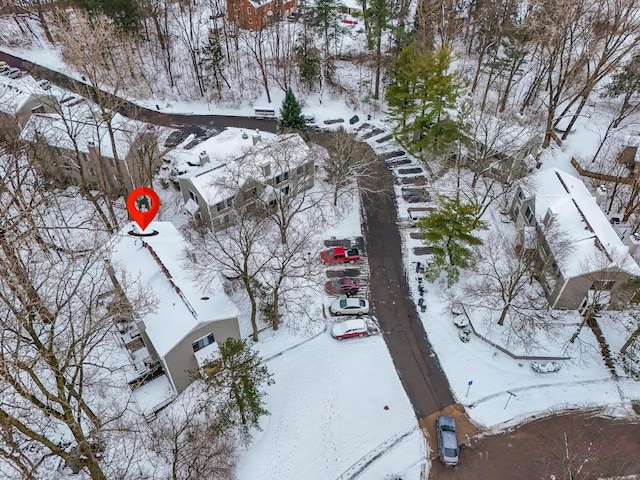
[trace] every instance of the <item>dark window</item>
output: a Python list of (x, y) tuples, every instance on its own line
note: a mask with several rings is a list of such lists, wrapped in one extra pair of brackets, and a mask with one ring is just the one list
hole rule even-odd
[(296, 172), (299, 175), (304, 173), (305, 171), (305, 165), (301, 165), (297, 167)]
[(92, 176), (97, 176), (97, 173), (95, 169), (91, 167), (89, 167), (89, 174)]
[(197, 195), (190, 190), (189, 189), (189, 193), (190, 199), (194, 200), (197, 204), (198, 203), (198, 199)]
[(289, 179), (289, 172), (287, 171), (275, 177), (275, 181), (276, 185), (280, 184)]
[(525, 217), (526, 219), (529, 224), (533, 223), (534, 215), (534, 214), (531, 208), (528, 206), (525, 211)]
[(282, 194), (286, 196), (287, 195), (289, 195), (290, 191), (290, 186), (288, 185), (281, 189)]
[(217, 204), (216, 203), (216, 208), (218, 212), (219, 212), (229, 207), (231, 204), (232, 199), (229, 198), (222, 201)]
[(215, 342), (213, 334), (208, 334), (207, 336), (200, 339), (192, 344), (193, 349), (194, 353), (205, 347)]
[(520, 189), (519, 188), (518, 194), (518, 198), (521, 200), (523, 200), (525, 197), (524, 192)]

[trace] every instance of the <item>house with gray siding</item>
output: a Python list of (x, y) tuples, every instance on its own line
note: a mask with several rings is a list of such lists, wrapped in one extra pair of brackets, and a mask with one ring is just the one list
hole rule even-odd
[(245, 206), (258, 200), (267, 203), (278, 195), (295, 195), (314, 186), (315, 163), (312, 151), (299, 134), (285, 134), (277, 136), (273, 139), (258, 142), (251, 151), (230, 160), (211, 162), (208, 155), (204, 155), (204, 166), (179, 176), (178, 180), (184, 203), (184, 208), (199, 222), (216, 230), (224, 229), (233, 222), (235, 209)]
[(221, 281), (216, 279), (203, 285), (197, 284), (188, 264), (196, 259), (187, 253), (183, 237), (170, 222), (153, 222), (145, 231), (153, 234), (141, 236), (134, 223), (125, 227), (116, 238), (111, 259), (115, 280), (127, 297), (140, 287), (148, 288), (150, 308), (131, 304), (134, 319), (123, 319), (122, 324), (117, 326), (124, 345), (130, 355), (140, 379), (162, 372), (166, 375), (175, 393), (180, 393), (191, 383), (197, 373), (209, 360), (217, 355), (219, 344), (229, 338), (241, 338), (237, 308), (224, 292)]
[(631, 289), (629, 280), (640, 278), (640, 268), (631, 254), (637, 247), (638, 241), (632, 236), (621, 239), (600, 207), (598, 193), (595, 198), (581, 180), (556, 168), (549, 168), (532, 175), (518, 187), (511, 208), (511, 214), (520, 230), (534, 229), (544, 237), (544, 241), (536, 243), (536, 259), (540, 269), (536, 274), (546, 294), (550, 307), (554, 309), (577, 309), (583, 313), (588, 309), (620, 309), (636, 297), (636, 292)]

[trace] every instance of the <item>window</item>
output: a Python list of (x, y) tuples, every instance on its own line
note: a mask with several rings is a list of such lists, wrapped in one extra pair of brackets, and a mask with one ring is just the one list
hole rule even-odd
[(519, 214), (520, 210), (519, 206), (516, 205), (513, 210), (513, 213), (516, 218)]
[(595, 290), (599, 291), (606, 290), (611, 290), (615, 284), (615, 280), (595, 280), (590, 289), (591, 290)]
[(190, 199), (198, 203), (198, 197), (195, 193), (190, 190), (189, 191), (189, 195)]
[(289, 172), (287, 171), (275, 177), (275, 184), (277, 185), (289, 179)]
[(97, 173), (95, 169), (91, 167), (89, 167), (89, 174), (92, 176), (97, 176)]
[(253, 15), (253, 9), (251, 7), (247, 7), (247, 14), (251, 15), (252, 13)]
[(85, 162), (88, 161), (89, 161), (89, 159), (86, 153), (84, 152), (80, 152), (81, 157)]
[(305, 171), (305, 165), (299, 165), (296, 170), (296, 174), (300, 175), (304, 173)]
[(532, 210), (528, 205), (525, 211), (525, 217), (527, 221), (528, 224), (533, 224), (534, 214)]
[(523, 191), (520, 188), (517, 195), (520, 200), (524, 200), (525, 196)]
[(233, 6), (233, 10), (237, 12), (238, 10), (239, 12), (240, 6), (238, 4), (234, 4)]
[(89, 188), (92, 190), (99, 190), (99, 186), (97, 182), (90, 182), (89, 184)]
[(290, 191), (290, 186), (288, 185), (281, 189), (281, 193), (286, 196), (287, 195), (289, 195)]
[(71, 166), (67, 163), (64, 163), (62, 167), (64, 170), (69, 171), (71, 170)]
[(228, 198), (216, 204), (216, 208), (218, 212), (222, 211), (231, 206), (232, 198)]
[(193, 349), (194, 353), (205, 347), (215, 342), (214, 335), (211, 333), (207, 335), (207, 336), (200, 339), (192, 344)]

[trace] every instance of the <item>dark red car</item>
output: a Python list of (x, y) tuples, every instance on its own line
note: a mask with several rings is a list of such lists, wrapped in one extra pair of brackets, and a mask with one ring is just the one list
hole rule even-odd
[(325, 283), (325, 291), (330, 294), (339, 294), (348, 296), (357, 293), (359, 289), (360, 283), (359, 279), (347, 277), (339, 278)]

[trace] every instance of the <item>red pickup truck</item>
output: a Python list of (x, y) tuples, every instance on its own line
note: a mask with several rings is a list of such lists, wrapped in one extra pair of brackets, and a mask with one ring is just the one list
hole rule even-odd
[(322, 262), (327, 263), (353, 263), (360, 260), (359, 250), (356, 248), (345, 249), (344, 247), (333, 247), (329, 249), (320, 252), (320, 257)]

